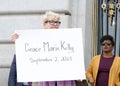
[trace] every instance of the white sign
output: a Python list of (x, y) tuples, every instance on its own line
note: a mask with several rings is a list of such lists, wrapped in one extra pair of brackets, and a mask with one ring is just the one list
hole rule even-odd
[(70, 29), (53, 29), (27, 30), (18, 30), (15, 32), (19, 34), (19, 38), (17, 39), (15, 43), (16, 51), (17, 69), (17, 78), (18, 82), (26, 82), (30, 81), (34, 82), (43, 81), (51, 81), (68, 80), (72, 80), (85, 79), (85, 72), (84, 61), (83, 46), (82, 33), (82, 29), (80, 28), (74, 28)]

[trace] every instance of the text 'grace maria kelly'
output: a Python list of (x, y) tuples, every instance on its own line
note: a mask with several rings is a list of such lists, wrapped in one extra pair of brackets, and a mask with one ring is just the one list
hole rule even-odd
[(25, 52), (43, 52), (41, 51), (46, 52), (50, 52), (61, 51), (65, 51), (69, 52), (74, 53), (74, 46), (69, 43), (65, 41), (60, 41), (60, 42), (52, 44), (49, 43), (51, 42), (41, 42), (43, 43), (39, 45), (42, 45), (40, 47), (36, 46), (38, 47), (32, 47), (29, 43), (25, 43)]

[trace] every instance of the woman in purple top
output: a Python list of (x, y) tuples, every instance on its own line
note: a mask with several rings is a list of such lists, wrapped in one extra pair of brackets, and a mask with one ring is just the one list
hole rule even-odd
[(86, 72), (86, 76), (89, 82), (92, 86), (120, 86), (120, 57), (116, 56), (112, 53), (112, 51), (114, 47), (114, 42), (113, 37), (109, 35), (106, 35), (102, 37), (100, 41), (102, 50), (102, 53), (99, 55), (94, 56), (91, 61), (89, 66)]

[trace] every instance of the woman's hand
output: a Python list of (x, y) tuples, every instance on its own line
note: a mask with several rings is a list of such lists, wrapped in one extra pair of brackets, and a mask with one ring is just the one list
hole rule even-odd
[(88, 80), (91, 85), (93, 85), (94, 81), (92, 77), (91, 76)]
[(12, 35), (12, 41), (15, 42), (15, 40), (19, 38), (19, 35), (16, 33)]

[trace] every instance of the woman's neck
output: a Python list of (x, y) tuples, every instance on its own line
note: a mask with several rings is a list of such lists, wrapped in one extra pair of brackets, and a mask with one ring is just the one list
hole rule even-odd
[(111, 53), (104, 53), (101, 55), (105, 58), (109, 58), (113, 57), (113, 54)]

